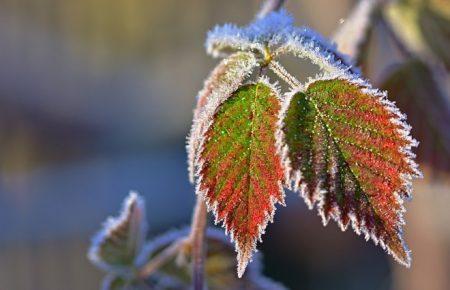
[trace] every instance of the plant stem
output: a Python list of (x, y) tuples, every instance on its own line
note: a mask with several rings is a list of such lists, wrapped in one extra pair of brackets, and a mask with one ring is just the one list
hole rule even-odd
[(284, 67), (283, 67), (276, 61), (272, 60), (269, 64), (269, 68), (274, 72), (283, 80), (288, 84), (289, 84), (292, 89), (301, 88), (302, 88), (302, 84), (293, 76), (286, 71)]
[(360, 48), (368, 39), (368, 32), (372, 23), (373, 13), (379, 5), (378, 1), (374, 0), (360, 0), (351, 11), (347, 19), (338, 28), (335, 32), (332, 38), (337, 45), (339, 51), (349, 56), (355, 61), (358, 59), (360, 52)]
[(284, 4), (287, 1), (285, 0), (266, 0), (261, 7), (261, 8), (256, 17), (258, 19), (260, 19), (264, 17), (271, 12), (279, 10)]
[(192, 250), (192, 270), (193, 284), (194, 290), (204, 290), (204, 265), (205, 251), (204, 238), (205, 234), (206, 224), (207, 211), (205, 202), (202, 196), (198, 194), (193, 216), (190, 235), (189, 240), (191, 244)]

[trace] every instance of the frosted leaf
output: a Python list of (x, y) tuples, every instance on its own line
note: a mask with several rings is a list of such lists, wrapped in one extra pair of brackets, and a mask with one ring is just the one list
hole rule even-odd
[(222, 26), (216, 26), (213, 30), (208, 33), (207, 39), (205, 45), (208, 53), (216, 57), (226, 55), (233, 51), (256, 51), (263, 54), (266, 46), (272, 47), (285, 41), (294, 32), (294, 19), (283, 9), (276, 12), (272, 12), (263, 18), (257, 20), (245, 27), (239, 27), (233, 24), (226, 24)]
[(278, 130), (277, 124), (280, 107), (279, 93), (275, 87), (269, 84), (267, 80), (261, 79), (258, 83), (245, 85), (241, 87), (230, 96), (216, 111), (210, 125), (204, 132), (196, 161), (198, 165), (197, 194), (204, 196), (209, 210), (213, 211), (216, 218), (216, 223), (221, 222), (235, 243), (238, 254), (238, 276), (242, 275), (256, 248), (256, 242), (261, 239), (268, 222), (272, 220), (275, 212), (275, 203), (284, 204), (284, 193), (282, 186), (284, 175), (276, 139)]
[(296, 91), (289, 95), (283, 107), (282, 119), (283, 137), (286, 143), (283, 155), (294, 190), (299, 191), (311, 210), (316, 204), (325, 226), (332, 217), (344, 231), (350, 223), (356, 233), (365, 235), (383, 248), (402, 264), (410, 266), (410, 253), (403, 240), (402, 229), (404, 208), (402, 199), (410, 197), (412, 178), (421, 176), (410, 148), (417, 146), (417, 142), (409, 136), (410, 127), (405, 122), (405, 116), (386, 98), (386, 94), (373, 89), (362, 80), (348, 79), (341, 77), (332, 79), (323, 78), (310, 81), (304, 92)]
[(103, 225), (101, 230), (94, 236), (88, 254), (90, 261), (102, 269), (109, 272), (124, 273), (129, 272), (135, 265), (135, 259), (139, 254), (144, 241), (147, 229), (144, 201), (136, 192), (130, 192), (129, 196), (125, 199), (119, 216), (108, 218)]
[(358, 77), (360, 73), (359, 69), (354, 66), (352, 61), (346, 56), (337, 51), (336, 46), (320, 35), (311, 29), (306, 27), (295, 28), (295, 33), (284, 42), (280, 46), (275, 52), (275, 54), (291, 54), (297, 57), (309, 60), (325, 72), (329, 74), (345, 73), (350, 77)]
[(193, 122), (187, 143), (188, 159), (188, 166), (190, 181), (194, 183), (194, 176), (195, 170), (194, 161), (198, 147), (201, 141), (201, 137), (206, 127), (211, 121), (213, 115), (217, 107), (237, 89), (253, 71), (257, 65), (256, 59), (252, 53), (246, 52), (238, 52), (221, 61), (211, 73), (206, 80), (202, 89), (198, 94), (197, 99), (197, 105), (194, 114)]
[(252, 51), (262, 58), (266, 55), (268, 50), (275, 57), (279, 55), (289, 53), (299, 57), (308, 59), (327, 72), (335, 73), (339, 71), (344, 71), (350, 74), (359, 74), (359, 70), (353, 66), (351, 60), (338, 52), (335, 46), (319, 34), (312, 30), (306, 27), (295, 27), (292, 16), (283, 9), (278, 11), (269, 13), (266, 17), (257, 20), (247, 26), (239, 27), (233, 24), (227, 24), (222, 26), (218, 26), (208, 33), (206, 44), (207, 52), (215, 56), (225, 56), (234, 51)]

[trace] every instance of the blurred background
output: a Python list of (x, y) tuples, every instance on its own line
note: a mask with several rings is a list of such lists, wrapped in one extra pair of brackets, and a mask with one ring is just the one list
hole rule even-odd
[[(139, 191), (146, 198), (151, 235), (188, 224), (194, 200), (194, 190), (187, 180), (185, 138), (190, 126), (195, 96), (205, 77), (216, 62), (205, 54), (203, 44), (206, 33), (216, 23), (233, 22), (244, 25), (253, 18), (261, 1), (213, 0), (0, 0), (0, 290), (98, 289), (103, 274), (86, 260), (86, 251), (91, 237), (108, 215), (116, 214), (122, 200), (131, 189)], [(363, 70), (377, 85), (399, 91), (398, 98), (391, 94), (413, 123), (413, 135), (424, 144), (418, 152), (426, 178), (415, 183), (413, 200), (407, 204), (406, 238), (413, 253), (413, 267), (408, 270), (398, 265), (378, 247), (349, 231), (342, 233), (334, 223), (324, 228), (316, 213), (308, 210), (297, 194), (288, 194), (288, 207), (279, 209), (259, 248), (265, 257), (265, 274), (292, 289), (307, 290), (425, 290), (450, 290), (450, 181), (449, 177), (450, 119), (448, 92), (449, 76), (443, 72), (444, 91), (433, 91), (429, 74), (425, 67), (422, 77), (412, 62), (405, 66), (405, 58), (381, 27), (374, 27), (366, 50)], [(355, 1), (347, 0), (289, 0), (286, 8), (295, 15), (298, 25), (305, 24), (330, 37), (348, 15)], [(432, 12), (437, 14), (424, 26), (443, 30), (440, 41), (450, 43), (449, 0), (430, 0), (433, 4)], [(409, 19), (397, 18), (398, 35), (409, 37), (411, 32), (400, 25)], [(449, 46), (442, 46), (437, 58), (449, 61)], [(404, 75), (414, 74), (414, 80), (402, 83)], [(312, 65), (305, 65), (302, 72), (306, 75)], [(436, 29), (427, 34), (437, 37)], [(422, 92), (413, 99), (412, 94)]]

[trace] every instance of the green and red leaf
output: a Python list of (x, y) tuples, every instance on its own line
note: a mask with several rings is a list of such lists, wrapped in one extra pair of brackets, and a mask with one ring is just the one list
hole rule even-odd
[(237, 52), (222, 60), (211, 73), (204, 83), (204, 86), (197, 96), (197, 105), (194, 111), (194, 115), (193, 122), (187, 145), (190, 182), (194, 181), (195, 170), (194, 161), (200, 141), (200, 137), (204, 132), (205, 128), (212, 117), (216, 107), (219, 105), (235, 91), (239, 88), (257, 65), (256, 58), (253, 53), (245, 52)]
[(403, 264), (410, 265), (410, 255), (402, 237), (403, 213), (403, 197), (410, 197), (410, 181), (412, 177), (420, 175), (416, 165), (411, 159), (413, 155), (409, 150), (417, 144), (409, 135), (409, 127), (403, 122), (404, 117), (393, 104), (387, 100), (385, 95), (370, 88), (362, 82), (352, 81), (338, 78), (317, 80), (310, 83), (304, 92), (298, 92), (291, 94), (284, 104), (282, 129), (285, 143), (284, 156), (288, 173), (295, 190), (299, 190), (311, 209), (316, 203), (325, 225), (333, 217), (344, 231), (350, 223), (358, 234), (363, 233), (367, 239), (372, 238)]
[(197, 160), (199, 168), (199, 175), (197, 189), (198, 194), (204, 195), (209, 208), (214, 211), (216, 222), (222, 222), (236, 244), (236, 248), (238, 252), (238, 275), (242, 276), (256, 246), (256, 241), (260, 238), (266, 227), (269, 220), (273, 219), (276, 203), (284, 204), (284, 193), (282, 187), (284, 172), (275, 136), (279, 133), (277, 124), (281, 106), (277, 91), (264, 81), (243, 86), (236, 91), (217, 108), (210, 125), (202, 137), (202, 141)]

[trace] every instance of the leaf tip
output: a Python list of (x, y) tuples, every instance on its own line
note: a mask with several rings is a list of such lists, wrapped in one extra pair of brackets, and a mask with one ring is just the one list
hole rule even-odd
[(406, 267), (406, 268), (410, 268), (411, 266), (412, 259), (411, 255), (411, 251), (406, 244), (402, 238), (400, 236), (399, 241), (396, 245), (389, 245), (388, 247), (388, 251), (398, 263)]
[(237, 273), (239, 278), (242, 278), (243, 274), (244, 274), (247, 267), (247, 266), (251, 260), (253, 249), (249, 247), (244, 245), (244, 249), (240, 248), (238, 250), (238, 256), (237, 258), (238, 262), (237, 269)]

